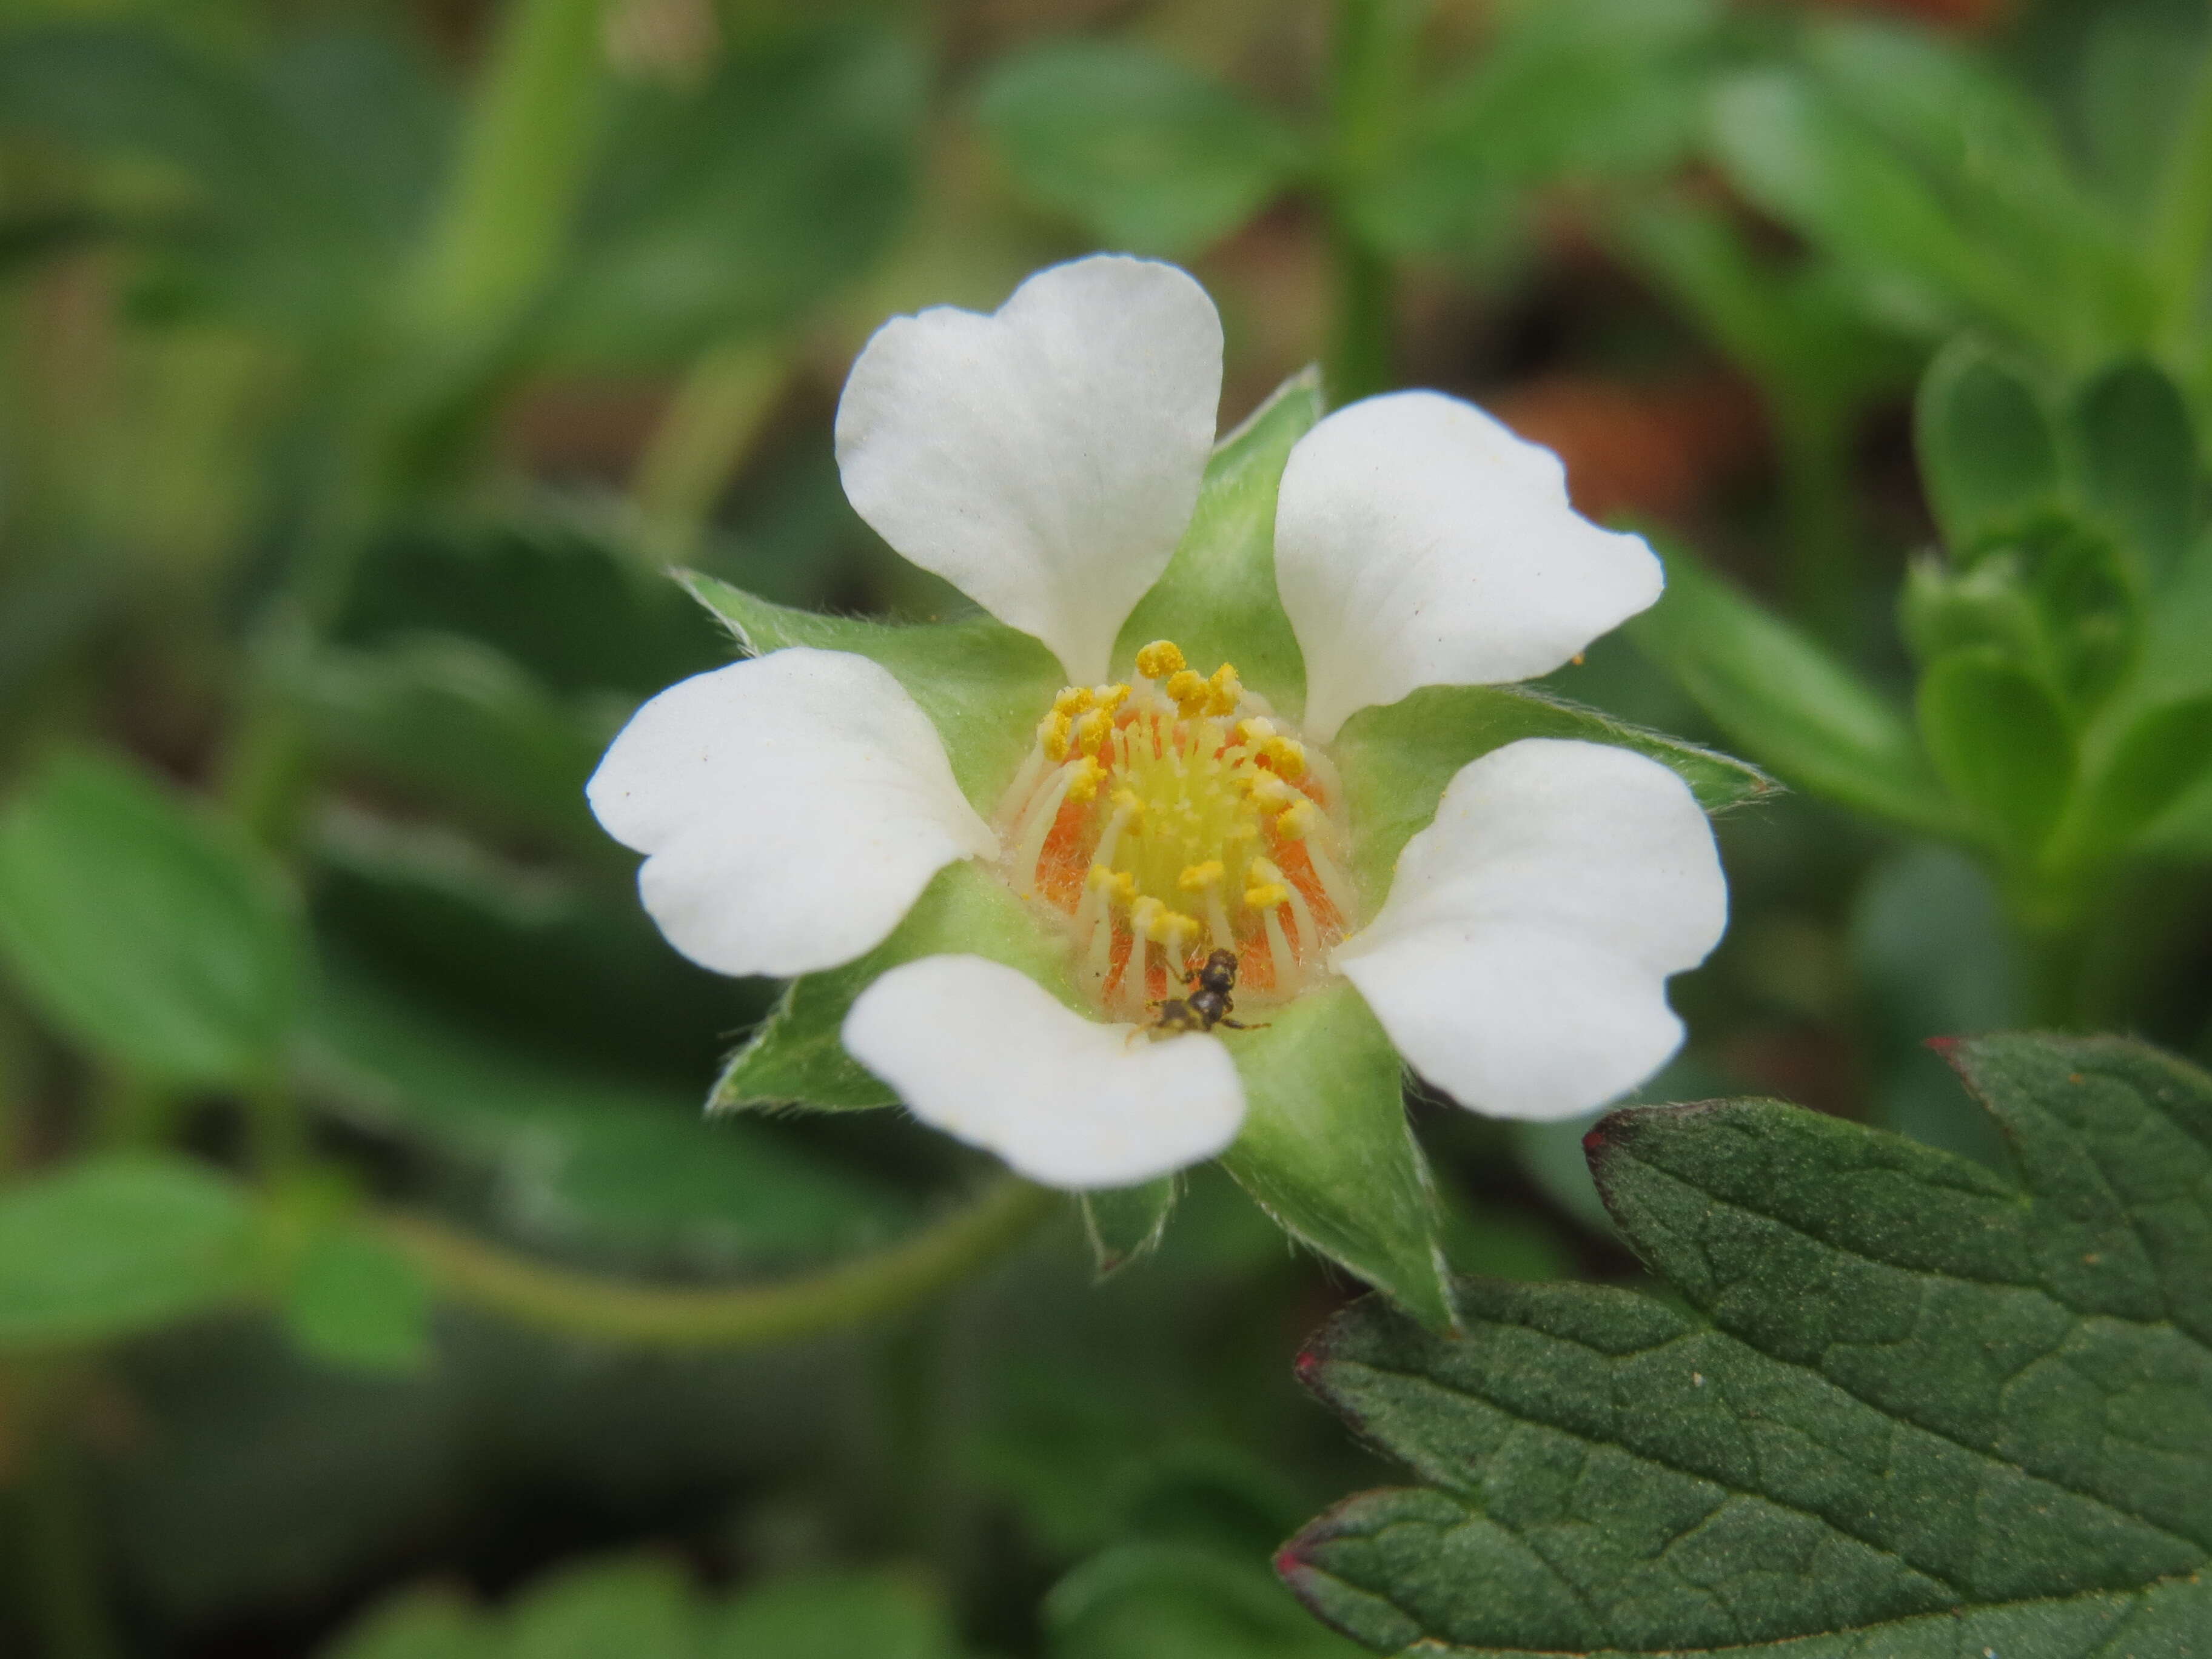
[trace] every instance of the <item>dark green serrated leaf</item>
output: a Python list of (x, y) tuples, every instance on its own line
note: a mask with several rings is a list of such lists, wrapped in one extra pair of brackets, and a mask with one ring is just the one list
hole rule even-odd
[(0, 821), (0, 956), (43, 1012), (69, 1034), (112, 1062), (163, 1082), (191, 1086), (239, 1084), (265, 1074), (293, 1024), (308, 964), (303, 928), (280, 872), (233, 827), (196, 811), (138, 772), (111, 758), (88, 753), (57, 757), (18, 793)]
[(1173, 639), (1203, 673), (1224, 660), (1236, 665), (1242, 680), (1291, 715), (1303, 709), (1305, 688), (1303, 656), (1276, 588), (1273, 545), (1275, 511), (1280, 477), (1292, 447), (1323, 416), (1325, 406), (1318, 369), (1310, 368), (1287, 379), (1246, 421), (1217, 446), (1208, 465), (1194, 516), (1168, 568), (1139, 604), (1118, 636), (1114, 659), (1116, 666), (1131, 664), (1141, 646), (1160, 637)]
[(984, 82), (978, 108), (982, 125), (1019, 188), (1037, 204), (1073, 217), (1109, 246), (1167, 257), (1196, 252), (1234, 230), (1270, 200), (1305, 163), (1305, 146), (1285, 124), (1219, 82), (1137, 45), (1096, 40), (1059, 40), (1001, 59)]
[(185, 1320), (242, 1301), (255, 1289), (260, 1266), (257, 1217), (242, 1192), (231, 1182), (183, 1158), (121, 1156), (89, 1158), (56, 1173), (0, 1190), (0, 1349), (40, 1350), (116, 1339)]
[(1526, 738), (1571, 738), (1630, 748), (1664, 764), (1681, 776), (1707, 811), (1718, 811), (1765, 794), (1775, 787), (1773, 781), (1747, 763), (1523, 686), (1425, 687), (1394, 704), (1360, 710), (1348, 722), (1331, 750), (1342, 777), (1355, 849), (1353, 872), (1371, 908), (1381, 906), (1404, 843), (1431, 820), (1443, 791), (1461, 767), (1506, 743)]
[(992, 815), (1020, 763), (1036, 743), (1036, 726), (1066, 678), (1057, 660), (1041, 641), (985, 616), (941, 623), (904, 625), (826, 615), (773, 605), (702, 573), (687, 571), (679, 577), (700, 603), (721, 619), (749, 655), (793, 646), (851, 652), (877, 661), (898, 680), (935, 724), (960, 787), (980, 813)]
[(1626, 624), (1631, 640), (1668, 670), (1734, 743), (1789, 783), (1928, 834), (1956, 833), (1956, 817), (1905, 720), (1887, 702), (1823, 647), (1684, 555), (1668, 559), (1668, 586), (1658, 604)]
[(1279, 1563), (1310, 1606), (1376, 1650), (1516, 1659), (1541, 1652), (1933, 1659), (1988, 1653), (2058, 1659), (2190, 1654), (2212, 1621), (2212, 1079), (2125, 1040), (1992, 1037), (1960, 1043), (1951, 1057), (2011, 1138), (2023, 1184), (1910, 1141), (1770, 1102), (1617, 1112), (1592, 1137), (1591, 1161), (1617, 1221), (1696, 1311), (1596, 1286), (1464, 1285), (1465, 1337), (1439, 1340), (1367, 1303), (1340, 1317), (1300, 1362), (1310, 1384), (1429, 1485), (1355, 1498), (1305, 1530)]
[(1091, 1244), (1097, 1277), (1103, 1280), (1153, 1251), (1162, 1240), (1179, 1194), (1176, 1179), (1170, 1176), (1129, 1188), (1091, 1191), (1079, 1194), (1086, 1235)]
[(1992, 844), (2016, 857), (2029, 857), (2045, 843), (2063, 810), (2075, 775), (2074, 740), (2060, 709), (2042, 682), (2002, 653), (1990, 647), (1976, 647), (1952, 653), (1929, 667), (1919, 686), (1919, 714), (1923, 738), (1937, 771)]
[(1947, 546), (1963, 562), (2059, 509), (2063, 479), (2057, 437), (2033, 388), (1997, 356), (1972, 339), (1961, 339), (1938, 355), (1923, 380), (1915, 404), (1916, 442), (1923, 479)]
[(1428, 1326), (1442, 1328), (1452, 1323), (1432, 1178), (1406, 1118), (1400, 1060), (1382, 1027), (1352, 987), (1342, 983), (1310, 992), (1270, 1012), (1267, 1028), (1237, 1035), (1230, 1042), (1247, 1096), (1248, 1115), (1238, 1139), (1220, 1160), (1237, 1182), (1293, 1237), (1378, 1287)]
[(947, 953), (975, 953), (1016, 968), (1072, 1003), (1066, 946), (1002, 881), (972, 861), (961, 861), (939, 872), (885, 943), (849, 964), (794, 980), (754, 1036), (733, 1055), (710, 1096), (709, 1109), (717, 1111), (787, 1105), (834, 1109), (870, 1108), (893, 1104), (896, 1095), (848, 1055), (840, 1040), (842, 1022), (859, 994), (888, 969), (922, 957)]

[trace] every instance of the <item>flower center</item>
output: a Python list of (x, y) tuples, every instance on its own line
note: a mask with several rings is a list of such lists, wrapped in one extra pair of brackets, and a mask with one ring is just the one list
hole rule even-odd
[(1236, 954), (1237, 998), (1261, 1004), (1290, 997), (1324, 970), (1328, 950), (1352, 926), (1352, 889), (1341, 872), (1345, 849), (1340, 787), (1327, 757), (1285, 730), (1226, 663), (1207, 678), (1188, 669), (1180, 648), (1163, 640), (1139, 651), (1133, 683), (1061, 690), (998, 815), (1010, 885), (1069, 925), (1079, 971), (1109, 1013), (1141, 1020), (1163, 1000), (1179, 997), (1200, 962), (1217, 950)]

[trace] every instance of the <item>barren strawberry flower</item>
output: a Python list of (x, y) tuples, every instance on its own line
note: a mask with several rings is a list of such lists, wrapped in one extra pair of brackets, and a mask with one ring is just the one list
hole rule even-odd
[[(838, 458), (849, 498), (897, 550), (966, 592), (989, 616), (932, 628), (895, 628), (785, 611), (703, 578), (694, 585), (757, 655), (663, 692), (619, 736), (590, 787), (601, 823), (642, 853), (644, 902), (678, 948), (720, 972), (798, 976), (783, 1006), (725, 1076), (721, 1103), (904, 1104), (1038, 1181), (1079, 1190), (1127, 1188), (1216, 1155), (1292, 1230), (1426, 1312), (1438, 1310), (1424, 1174), (1398, 1108), (1399, 1059), (1469, 1108), (1516, 1118), (1566, 1117), (1635, 1087), (1680, 1043), (1663, 981), (1703, 959), (1723, 930), (1726, 896), (1705, 817), (1684, 775), (1718, 802), (1753, 786), (1745, 768), (1502, 684), (1550, 672), (1658, 596), (1662, 576), (1648, 547), (1573, 514), (1558, 461), (1465, 403), (1422, 392), (1372, 398), (1322, 418), (1312, 379), (1301, 376), (1217, 447), (1221, 330), (1204, 291), (1172, 266), (1103, 256), (1039, 272), (992, 317), (943, 307), (887, 324), (855, 362), (837, 416)], [(1193, 1003), (1190, 976), (1211, 958), (1228, 994)]]

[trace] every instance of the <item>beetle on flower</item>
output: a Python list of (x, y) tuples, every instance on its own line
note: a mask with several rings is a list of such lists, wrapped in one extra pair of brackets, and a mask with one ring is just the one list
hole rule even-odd
[[(588, 790), (601, 823), (641, 853), (643, 902), (675, 946), (710, 969), (794, 979), (777, 1012), (731, 1065), (718, 1103), (904, 1104), (1037, 1182), (1077, 1190), (1130, 1188), (1216, 1156), (1292, 1231), (1432, 1316), (1442, 1310), (1426, 1176), (1400, 1105), (1400, 1060), (1466, 1107), (1508, 1118), (1563, 1119), (1611, 1100), (1647, 1079), (1680, 1043), (1664, 981), (1704, 959), (1723, 929), (1726, 896), (1704, 805), (1756, 790), (1750, 769), (1509, 684), (1555, 670), (1661, 593), (1661, 565), (1641, 538), (1595, 527), (1572, 512), (1559, 462), (1467, 403), (1422, 391), (1374, 398), (1322, 416), (1313, 377), (1300, 376), (1217, 447), (1221, 325), (1204, 290), (1174, 266), (1103, 255), (1040, 271), (990, 317), (944, 307), (886, 324), (856, 360), (836, 416), (837, 459), (853, 506), (903, 556), (950, 580), (988, 614), (935, 626), (899, 627), (787, 611), (702, 577), (692, 583), (754, 654), (655, 696), (615, 740)], [(1161, 1028), (1153, 1013), (1218, 951), (1232, 952), (1242, 1031)]]

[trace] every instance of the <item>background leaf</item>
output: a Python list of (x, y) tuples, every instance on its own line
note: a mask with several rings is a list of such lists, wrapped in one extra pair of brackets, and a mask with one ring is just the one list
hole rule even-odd
[(1304, 144), (1283, 122), (1214, 79), (1139, 45), (1094, 40), (1054, 42), (1000, 60), (984, 82), (976, 106), (982, 125), (1022, 191), (1039, 204), (1073, 217), (1106, 246), (1170, 257), (1197, 252), (1241, 225), (1285, 186), (1306, 163)]
[(82, 1159), (64, 1170), (0, 1190), (0, 1349), (36, 1350), (96, 1342), (137, 1334), (241, 1302), (255, 1287), (261, 1266), (258, 1217), (252, 1204), (233, 1183), (182, 1158), (121, 1155)]
[(54, 1022), (112, 1061), (162, 1082), (193, 1086), (241, 1083), (266, 1073), (293, 1024), (307, 967), (305, 938), (291, 898), (275, 869), (234, 830), (192, 810), (135, 771), (105, 757), (82, 752), (52, 759), (0, 816), (0, 949), (13, 973)]

